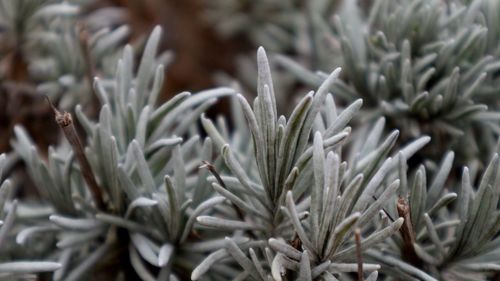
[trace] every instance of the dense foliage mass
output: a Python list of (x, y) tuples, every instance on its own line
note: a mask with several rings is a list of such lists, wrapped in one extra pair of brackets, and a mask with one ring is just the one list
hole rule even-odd
[[(500, 4), (495, 0), (398, 0), (379, 0), (360, 6), (347, 1), (316, 0), (305, 6), (299, 1), (250, 1), (239, 7), (235, 1), (214, 1), (206, 13), (227, 36), (243, 32), (257, 49), (255, 87), (242, 94), (239, 85), (178, 94), (163, 102), (159, 101), (172, 53), (160, 53), (162, 27), (155, 27), (143, 44), (120, 46), (130, 29), (109, 25), (99, 12), (87, 16), (83, 27), (79, 2), (0, 0), (0, 38), (14, 47), (22, 37), (20, 50), (37, 85), (34, 94), (46, 97), (60, 132), (60, 142), (47, 150), (37, 146), (23, 126), (15, 126), (11, 152), (0, 157), (0, 279), (14, 280), (38, 277), (42, 280), (256, 280), (261, 281), (312, 280), (498, 280), (500, 276), (500, 163), (497, 140), (500, 129), (497, 94), (500, 59)], [(7, 174), (20, 161), (40, 196), (13, 199), (27, 181)], [(291, 82), (273, 78), (276, 71), (279, 78), (293, 73), (303, 84), (286, 97), (279, 84)], [(229, 114), (212, 118), (208, 111), (224, 102), (230, 105)], [(284, 69), (274, 70), (263, 46), (273, 50), (288, 53), (272, 57)], [(0, 71), (0, 75), (12, 82), (15, 77)], [(315, 90), (301, 92), (306, 84)], [(287, 108), (278, 104), (287, 99)]]

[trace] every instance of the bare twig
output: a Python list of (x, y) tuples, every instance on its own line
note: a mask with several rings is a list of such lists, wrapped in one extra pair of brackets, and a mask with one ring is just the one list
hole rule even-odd
[[(395, 221), (392, 217), (385, 209), (386, 208), (382, 208), (382, 210), (388, 218), (389, 218), (391, 222), (395, 222)], [(372, 198), (375, 200), (379, 200), (374, 196), (372, 194)]]
[(227, 189), (227, 188), (219, 173), (218, 173), (213, 165), (207, 161), (203, 160), (202, 163), (204, 164), (199, 167), (200, 169), (207, 168), (216, 179), (219, 184), (225, 189)]
[(415, 241), (415, 239), (413, 227), (411, 220), (410, 212), (410, 208), (406, 200), (402, 197), (401, 196), (398, 200), (397, 205), (398, 216), (404, 218), (404, 222), (401, 228), (402, 229), (401, 233), (403, 236), (403, 240), (407, 241), (413, 245)]
[[(94, 66), (92, 62), (89, 45), (89, 35), (86, 29), (84, 24), (80, 22), (78, 25), (78, 37), (81, 50), (85, 65), (86, 75), (88, 82), (92, 89), (93, 80), (95, 76), (95, 71)], [(93, 89), (93, 93), (95, 96), (95, 93)]]
[(103, 210), (105, 209), (105, 206), (102, 193), (100, 188), (96, 181), (90, 165), (85, 155), (83, 146), (79, 138), (74, 126), (71, 114), (67, 112), (62, 113), (51, 103), (50, 99), (46, 95), (46, 98), (50, 105), (54, 113), (56, 122), (60, 127), (62, 129), (65, 136), (72, 148), (80, 165), (81, 170), (82, 174), (91, 194), (96, 205), (98, 209)]
[[(227, 187), (224, 182), (222, 178), (213, 165), (207, 161), (205, 161), (205, 160), (201, 162), (204, 164), (199, 167), (201, 169), (205, 168), (209, 170), (211, 174), (215, 177), (220, 186), (227, 190)], [(246, 221), (244, 215), (242, 211), (237, 205), (232, 202), (231, 203), (238, 217), (241, 221)], [(256, 238), (252, 231), (248, 231), (248, 233), (251, 237)]]
[(361, 236), (360, 229), (358, 228), (356, 228), (354, 232), (355, 236), (356, 248), (357, 261), (358, 269), (357, 267), (358, 272), (357, 273), (358, 277), (358, 281), (363, 281), (363, 262), (362, 257), (361, 240)]
[[(89, 45), (89, 34), (86, 29), (85, 24), (80, 21), (77, 26), (78, 36), (80, 47), (82, 53), (86, 75), (87, 80), (92, 93), (91, 100), (92, 98), (92, 105), (91, 111), (94, 111), (99, 107), (99, 100), (98, 95), (93, 85), (94, 81), (95, 76), (96, 78), (94, 63), (93, 63)], [(93, 116), (96, 112), (92, 112)]]
[[(213, 165), (207, 161), (202, 161), (202, 162), (204, 164), (199, 167), (200, 169), (207, 168), (216, 179), (219, 184), (220, 185), (225, 189), (227, 190), (227, 188), (219, 173), (218, 173)], [(245, 221), (243, 213), (240, 208), (233, 203), (232, 204), (232, 205), (236, 212), (239, 219), (243, 221)]]
[(399, 217), (404, 218), (404, 222), (399, 231), (402, 237), (404, 244), (402, 248), (402, 255), (404, 260), (410, 263), (415, 266), (419, 266), (422, 264), (422, 260), (418, 256), (415, 251), (414, 246), (415, 241), (416, 243), (414, 228), (411, 219), (410, 211), (410, 207), (407, 201), (403, 197), (399, 197), (397, 204), (397, 209)]

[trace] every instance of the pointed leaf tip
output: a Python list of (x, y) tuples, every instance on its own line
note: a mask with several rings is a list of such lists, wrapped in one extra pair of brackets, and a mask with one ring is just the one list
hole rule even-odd
[(156, 25), (153, 30), (152, 33), (152, 35), (156, 36), (160, 36), (162, 32), (162, 27), (160, 25)]
[(330, 75), (333, 77), (337, 78), (341, 72), (342, 70), (342, 68), (340, 67), (338, 67), (332, 71)]

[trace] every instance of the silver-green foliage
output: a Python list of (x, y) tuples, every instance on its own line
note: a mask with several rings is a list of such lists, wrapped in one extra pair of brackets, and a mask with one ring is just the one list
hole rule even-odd
[[(369, 250), (367, 254), (373, 261), (382, 265), (382, 271), (390, 276), (412, 280), (486, 280), (488, 276), (499, 270), (499, 253), (498, 238), (500, 219), (498, 215), (499, 179), (500, 172), (497, 153), (492, 159), (479, 182), (479, 187), (475, 190), (472, 183), (477, 181), (467, 167), (463, 169), (461, 184), (457, 188), (457, 193), (447, 191), (446, 182), (450, 177), (450, 173), (454, 156), (452, 152), (448, 152), (440, 165), (434, 172), (434, 179), (427, 185), (426, 169), (422, 166), (417, 170), (412, 180), (408, 182), (405, 177), (400, 194), (402, 198), (407, 198), (410, 209), (410, 217), (408, 221), (412, 224), (415, 237), (414, 244), (410, 246), (417, 257), (410, 260), (408, 258), (408, 248), (403, 247), (404, 241), (399, 237), (394, 237), (386, 241), (386, 246), (380, 251)], [(405, 176), (405, 166), (400, 164), (400, 174)]]
[[(217, 0), (213, 1), (204, 1), (205, 6), (203, 11), (207, 22), (211, 23), (222, 37), (231, 37), (235, 38), (242, 37), (249, 41), (254, 46), (263, 46), (267, 49), (282, 52), (303, 53), (305, 49), (309, 50), (311, 47), (306, 39), (321, 40), (321, 35), (316, 33), (319, 29), (317, 25), (321, 23), (316, 17), (328, 17), (337, 7), (341, 1), (335, 0), (315, 0), (303, 2), (295, 0), (278, 1), (280, 0), (254, 1), (249, 0), (239, 1)], [(319, 14), (312, 13), (312, 11), (319, 12)]]
[[(26, 162), (31, 176), (45, 199), (55, 210), (49, 221), (44, 217), (36, 224), (18, 235), (18, 242), (25, 242), (33, 237), (54, 234), (58, 237), (57, 247), (49, 253), (58, 257), (63, 267), (54, 274), (54, 280), (77, 280), (89, 275), (97, 264), (125, 250), (136, 273), (142, 280), (179, 280), (204, 256), (204, 252), (219, 246), (216, 241), (210, 244), (211, 235), (203, 237), (208, 240), (197, 244), (199, 234), (193, 227), (196, 216), (205, 212), (224, 200), (220, 197), (208, 198), (205, 190), (209, 187), (205, 180), (207, 172), (197, 169), (202, 159), (212, 161), (212, 145), (210, 139), (201, 140), (196, 131), (195, 123), (201, 113), (220, 97), (232, 94), (232, 89), (223, 88), (205, 91), (192, 96), (187, 92), (179, 94), (163, 105), (155, 106), (163, 81), (164, 69), (155, 58), (162, 30), (158, 26), (152, 33), (147, 43), (136, 74), (134, 74), (133, 49), (127, 45), (118, 63), (115, 79), (96, 79), (94, 86), (102, 104), (98, 122), (91, 121), (84, 114), (80, 106), (76, 107), (76, 115), (87, 136), (87, 145), (85, 153), (91, 164), (93, 173), (101, 189), (105, 207), (100, 209), (94, 204), (73, 154), (65, 144), (49, 151), (48, 164), (42, 160), (26, 134), (21, 128), (16, 128), (17, 142), (13, 143), (16, 150)], [(160, 269), (151, 273), (150, 266)], [(118, 266), (117, 271), (123, 270)]]
[[(386, 185), (386, 179), (396, 167), (393, 158), (387, 158), (398, 136), (397, 130), (379, 144), (384, 127), (382, 123), (360, 139), (364, 141), (353, 144), (354, 150), (351, 165), (340, 161), (341, 149), (351, 130), (347, 125), (359, 110), (362, 101), (356, 101), (337, 115), (333, 98), (328, 92), (341, 69), (335, 70), (316, 92), (311, 92), (303, 97), (290, 115), (288, 122), (284, 116), (277, 117), (274, 90), (267, 58), (263, 49), (258, 49), (257, 60), (259, 65), (257, 96), (252, 109), (242, 95), (238, 96), (242, 113), (232, 118), (236, 120), (236, 129), (233, 138), (239, 139), (248, 134), (244, 131), (250, 129), (252, 141), (247, 147), (229, 145), (212, 121), (203, 118), (204, 128), (220, 150), (229, 174), (213, 184), (214, 190), (229, 200), (224, 215), (198, 217), (199, 223), (204, 226), (234, 231), (234, 236), (226, 238), (225, 248), (212, 253), (193, 271), (192, 278), (198, 279), (219, 261), (231, 256), (244, 270), (237, 278), (255, 280), (281, 280), (282, 274), (298, 271), (299, 280), (308, 280), (332, 277), (342, 272), (356, 271), (354, 246), (348, 235), (358, 224), (367, 235), (361, 247), (371, 248), (398, 230), (403, 220), (398, 220), (392, 225), (374, 232), (370, 228), (370, 221), (384, 205), (389, 204), (390, 195), (398, 189), (400, 183), (395, 178)], [(425, 136), (402, 149), (401, 154), (410, 157), (430, 140)], [(297, 249), (285, 242), (296, 237), (303, 247)], [(310, 141), (312, 131), (317, 131), (313, 146)], [(367, 271), (377, 269), (378, 265), (366, 265)], [(372, 203), (374, 195), (381, 193), (380, 197)], [(245, 116), (246, 124), (242, 120), (241, 114)]]
[[(318, 90), (303, 96), (288, 117), (280, 116), (268, 59), (263, 48), (257, 51), (258, 74), (256, 98), (252, 107), (242, 95), (231, 96), (232, 132), (224, 119), (211, 120), (202, 116), (201, 123), (208, 136), (202, 140), (196, 123), (204, 111), (220, 97), (232, 95), (234, 91), (225, 87), (193, 94), (183, 92), (160, 106), (156, 104), (163, 82), (164, 68), (156, 56), (161, 30), (156, 28), (147, 41), (139, 65), (135, 68), (133, 47), (125, 47), (118, 61), (114, 78), (102, 77), (95, 80), (93, 85), (102, 106), (97, 120), (87, 117), (79, 105), (74, 111), (86, 137), (85, 153), (101, 191), (104, 207), (99, 207), (93, 200), (71, 147), (65, 142), (50, 150), (45, 161), (24, 130), (17, 126), (14, 148), (27, 165), (28, 171), (44, 200), (42, 207), (27, 201), (19, 214), (22, 230), (16, 233), (17, 243), (29, 246), (36, 242), (44, 257), (58, 259), (58, 263), (0, 263), (0, 275), (59, 269), (53, 275), (53, 280), (79, 280), (90, 277), (112, 279), (124, 272), (123, 263), (111, 264), (116, 270), (93, 275), (95, 269), (121, 256), (130, 263), (136, 275), (143, 280), (213, 280), (300, 280), (350, 280), (358, 268), (354, 232), (359, 229), (364, 272), (369, 280), (484, 280), (500, 268), (500, 214), (499, 209), (500, 164), (496, 154), (486, 169), (476, 191), (473, 187), (478, 166), (463, 170), (461, 185), (453, 191), (454, 152), (447, 152), (439, 166), (432, 163), (418, 168), (413, 176), (408, 176), (407, 161), (431, 140), (422, 131), (437, 137), (436, 130), (459, 136), (458, 126), (469, 136), (477, 129), (469, 126), (480, 122), (479, 129), (494, 132), (497, 113), (487, 111), (483, 104), (495, 100), (490, 88), (495, 85), (498, 48), (494, 43), (500, 32), (491, 27), (497, 22), (495, 1), (479, 0), (463, 6), (458, 0), (447, 6), (440, 1), (402, 0), (390, 6), (388, 1), (378, 0), (366, 24), (368, 34), (358, 33), (360, 27), (337, 22), (345, 67), (343, 75), (338, 68), (326, 77), (306, 73), (305, 79), (321, 84)], [(6, 180), (0, 189), (0, 215), (6, 219), (0, 230), (0, 246), (11, 228), (17, 202), (7, 202), (8, 184)], [(403, 201), (410, 208), (408, 217), (400, 218), (399, 209)], [(396, 144), (401, 130), (405, 139), (417, 139), (403, 146)], [(65, 11), (66, 4), (49, 6), (49, 11)], [(341, 110), (336, 107), (334, 97), (349, 104)], [(418, 121), (432, 119), (429, 129), (421, 128)], [(351, 120), (373, 121), (348, 128)], [(407, 241), (408, 224), (414, 233), (414, 240)], [(199, 168), (203, 160), (211, 171)], [(289, 70), (302, 71), (288, 62)], [(368, 109), (361, 110), (362, 97)], [(110, 37), (121, 38), (120, 31)], [(409, 258), (408, 246), (415, 255)], [(432, 181), (426, 179), (430, 170)]]
[(22, 1), (2, 0), (0, 3), (0, 39), (2, 43), (2, 47), (0, 50), (0, 55), (4, 59), (8, 52), (10, 52), (16, 48), (20, 48), (22, 52), (26, 46), (22, 44), (26, 39), (30, 30), (34, 29), (36, 25), (35, 15), (38, 10), (44, 6), (47, 1), (45, 0), (28, 1), (20, 0)]
[[(60, 106), (66, 109), (71, 108), (78, 103), (86, 104), (93, 97), (87, 93), (92, 90), (89, 75), (112, 77), (119, 51), (129, 33), (129, 28), (123, 25), (114, 29), (109, 26), (114, 23), (103, 19), (116, 12), (111, 10), (98, 10), (90, 14), (84, 14), (84, 10), (90, 1), (30, 0), (1, 0), (0, 5), (0, 40), (2, 44), (0, 51), (0, 56), (4, 59), (12, 59), (11, 63), (26, 67), (28, 77), (22, 78), (29, 82), (37, 81), (36, 90), (41, 93), (49, 96), (54, 100), (60, 100)], [(0, 73), (1, 77), (8, 73)]]
[(110, 10), (104, 11), (97, 10), (91, 14), (84, 14), (84, 10), (90, 1), (77, 2), (59, 1), (47, 1), (45, 5), (35, 13), (36, 27), (28, 33), (28, 38), (26, 54), (29, 59), (29, 71), (34, 80), (38, 81), (37, 90), (41, 93), (49, 96), (54, 100), (60, 100), (59, 105), (66, 110), (72, 108), (77, 104), (87, 104), (93, 97), (89, 94), (92, 90), (91, 80), (93, 75), (108, 78), (113, 76), (117, 59), (119, 58), (120, 52), (129, 34), (129, 28), (124, 25), (117, 28), (111, 28), (108, 22), (99, 19), (107, 16)]
[[(364, 118), (383, 116), (395, 127), (401, 130), (403, 140), (414, 138), (424, 134), (432, 136), (435, 143), (425, 150), (425, 154), (435, 160), (440, 159), (443, 152), (449, 149), (455, 149), (460, 163), (464, 163), (479, 156), (486, 160), (494, 150), (498, 128), (498, 117), (495, 89), (498, 85), (497, 73), (499, 65), (498, 41), (500, 8), (497, 1), (477, 0), (467, 4), (462, 1), (418, 0), (386, 1), (380, 0), (374, 2), (366, 18), (362, 13), (341, 14), (329, 25), (337, 32), (330, 37), (338, 48), (344, 70), (341, 79), (335, 84), (335, 93), (346, 103), (362, 97), (365, 104)], [(281, 62), (288, 66), (308, 82), (317, 83), (327, 76), (323, 74), (315, 75), (311, 73), (305, 75), (300, 67), (281, 57)], [(327, 70), (331, 65), (318, 66)], [(326, 57), (322, 61), (330, 62)]]
[(0, 278), (4, 280), (26, 280), (26, 278), (32, 278), (36, 273), (43, 272), (50, 272), (56, 270), (62, 266), (59, 263), (46, 261), (32, 261), (28, 260), (24, 261), (12, 261), (9, 256), (2, 253), (6, 249), (7, 243), (13, 242), (10, 238), (12, 234), (12, 230), (15, 222), (18, 203), (17, 200), (10, 200), (12, 193), (12, 186), (10, 180), (1, 180), (4, 175), (4, 170), (6, 163), (6, 155), (1, 153), (0, 158), (0, 214), (1, 218), (0, 225), (0, 257), (2, 257), (0, 264)]

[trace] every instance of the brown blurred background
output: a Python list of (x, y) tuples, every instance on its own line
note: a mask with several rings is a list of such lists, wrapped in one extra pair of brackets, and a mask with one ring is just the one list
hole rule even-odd
[[(119, 8), (123, 15), (123, 23), (129, 26), (131, 30), (128, 42), (132, 42), (137, 38), (147, 36), (154, 26), (159, 25), (163, 27), (161, 50), (171, 50), (174, 54), (174, 60), (166, 69), (166, 79), (160, 100), (164, 101), (173, 95), (182, 91), (197, 91), (215, 86), (214, 74), (221, 72), (231, 75), (235, 73), (235, 57), (254, 48), (243, 36), (234, 36), (230, 38), (221, 38), (214, 29), (203, 17), (203, 0), (147, 0), (143, 1), (129, 0), (110, 0), (108, 1), (96, 1), (92, 5), (84, 7), (83, 13), (90, 13), (99, 9), (112, 7)], [(13, 128), (15, 124), (22, 124), (34, 138), (40, 148), (46, 148), (50, 144), (54, 144), (58, 138), (57, 127), (53, 121), (52, 114), (48, 105), (41, 95), (36, 93), (36, 83), (28, 70), (27, 58), (23, 52), (22, 40), (7, 42), (0, 37), (0, 49), (4, 55), (0, 56), (0, 70), (2, 74), (0, 82), (0, 153), (9, 151)]]

